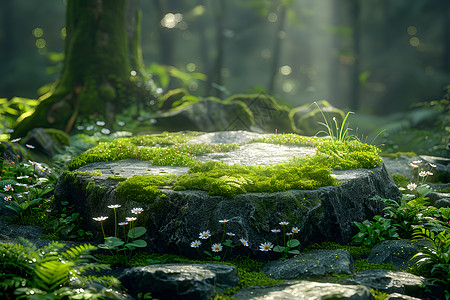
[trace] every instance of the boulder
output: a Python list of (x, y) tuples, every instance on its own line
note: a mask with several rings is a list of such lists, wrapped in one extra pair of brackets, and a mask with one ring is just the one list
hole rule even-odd
[(155, 126), (162, 130), (172, 131), (185, 130), (201, 131), (206, 132), (228, 130), (249, 130), (254, 123), (253, 114), (243, 102), (224, 103), (218, 100), (202, 100), (204, 101), (181, 106), (161, 114), (157, 116)]
[(328, 102), (326, 100), (322, 100), (317, 102), (318, 106), (314, 104), (306, 104), (292, 109), (289, 113), (289, 119), (294, 132), (304, 135), (309, 136), (313, 136), (323, 130), (328, 135), (328, 129), (319, 123), (325, 123), (324, 119), (323, 114), (326, 114), (328, 119), (327, 120), (329, 126), (334, 129), (336, 124), (332, 121), (334, 117), (336, 121), (340, 127), (345, 116), (342, 110), (334, 107)]
[[(382, 164), (372, 169), (359, 169), (343, 171), (334, 171), (333, 175), (340, 184), (333, 186), (324, 186), (314, 190), (292, 190), (270, 193), (244, 193), (231, 197), (212, 195), (205, 191), (165, 189), (162, 185), (157, 195), (150, 201), (137, 202), (133, 195), (122, 199), (116, 192), (119, 181), (137, 175), (153, 174), (162, 175), (187, 173), (188, 167), (153, 166), (148, 161), (129, 160), (91, 163), (61, 176), (55, 190), (55, 202), (66, 201), (77, 208), (86, 221), (87, 228), (101, 237), (100, 224), (92, 219), (103, 215), (110, 218), (102, 223), (108, 236), (114, 231), (114, 211), (107, 206), (115, 204), (123, 205), (117, 210), (120, 222), (129, 215), (130, 209), (142, 207), (144, 211), (138, 218), (138, 226), (144, 226), (147, 230), (146, 238), (149, 252), (176, 253), (198, 258), (198, 251), (211, 250), (207, 245), (223, 241), (224, 225), (219, 220), (227, 219), (226, 231), (235, 234), (229, 238), (235, 246), (232, 252), (236, 255), (248, 254), (265, 259), (270, 257), (279, 258), (279, 254), (270, 253), (259, 251), (259, 245), (264, 242), (276, 243), (274, 234), (270, 230), (279, 227), (279, 221), (290, 221), (287, 231), (296, 226), (298, 232), (295, 237), (301, 243), (300, 248), (325, 241), (344, 243), (349, 242), (356, 231), (353, 221), (361, 222), (381, 213), (385, 203), (372, 197), (377, 195), (383, 198), (397, 199), (401, 194)], [(257, 145), (247, 144), (229, 152), (206, 155), (208, 160), (215, 160), (260, 166), (286, 163), (295, 155), (306, 155), (309, 148), (259, 143)], [(255, 134), (244, 134), (240, 132), (232, 133), (211, 133), (200, 136), (190, 142), (196, 142), (220, 141), (219, 135), (228, 143), (238, 142), (242, 143)], [(190, 246), (192, 241), (199, 239), (199, 233), (208, 230), (211, 234), (211, 241), (205, 241), (200, 249), (195, 249)], [(247, 247), (241, 244), (241, 239), (247, 240)]]
[(398, 293), (413, 296), (417, 296), (423, 293), (426, 282), (425, 278), (401, 271), (390, 271), (378, 269), (369, 269), (367, 270), (363, 270), (359, 272), (352, 278), (342, 280), (340, 283), (345, 284), (352, 284), (363, 285), (370, 288), (376, 289), (382, 292), (390, 294), (394, 293)]
[(324, 276), (328, 274), (353, 274), (354, 268), (353, 259), (349, 252), (341, 249), (337, 249), (335, 250), (315, 250), (307, 253), (303, 253), (287, 260), (269, 262), (262, 267), (261, 271), (269, 277), (277, 279), (304, 279), (315, 276)]
[(397, 293), (392, 293), (394, 294), (390, 294), (385, 300), (421, 300), (420, 298), (412, 297), (414, 296), (409, 296)]
[(407, 240), (385, 240), (378, 244), (373, 247), (370, 254), (369, 253), (368, 262), (373, 264), (384, 263), (394, 265), (397, 269), (405, 270), (409, 268), (412, 264), (410, 260), (412, 256), (419, 252), (420, 248), (418, 242), (414, 242)]
[(56, 154), (60, 152), (63, 146), (69, 146), (69, 139), (67, 135), (62, 131), (53, 129), (35, 128), (25, 137), (24, 141), (25, 145), (31, 145), (34, 152), (38, 152), (48, 158), (52, 157)]
[(367, 287), (355, 285), (353, 286), (328, 283), (322, 283), (306, 281), (301, 281), (297, 282), (287, 282), (280, 284), (268, 286), (256, 286), (242, 289), (232, 296), (239, 300), (252, 300), (275, 299), (280, 300), (303, 299), (313, 300), (332, 299), (370, 300), (375, 299)]
[(208, 264), (156, 264), (143, 267), (136, 267), (125, 270), (119, 278), (124, 288), (128, 289), (129, 293), (136, 297), (140, 293), (144, 294), (150, 292), (152, 297), (160, 299), (193, 299), (197, 300), (202, 299), (209, 300), (214, 294), (222, 292), (222, 289), (235, 287), (238, 283), (239, 279), (238, 273), (236, 268), (230, 265)]

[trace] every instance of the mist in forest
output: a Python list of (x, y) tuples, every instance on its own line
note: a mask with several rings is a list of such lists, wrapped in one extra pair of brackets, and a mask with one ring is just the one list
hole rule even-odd
[[(248, 1), (226, 0), (157, 1), (141, 0), (142, 17), (141, 30), (141, 47), (145, 66), (163, 92), (173, 88), (184, 87), (193, 95), (200, 97), (215, 96), (222, 99), (236, 93), (265, 92), (272, 94), (276, 99), (293, 107), (323, 99), (340, 108), (368, 114), (382, 115), (408, 110), (415, 103), (444, 98), (444, 89), (450, 82), (450, 1), (446, 0), (376, 0), (304, 0), (276, 1), (258, 0)], [(9, 98), (16, 96), (36, 98), (46, 90), (42, 87), (56, 80), (62, 67), (65, 31), (65, 1), (3, 0), (1, 5), (0, 50), (0, 97)], [(168, 79), (160, 71), (162, 66), (171, 66)]]

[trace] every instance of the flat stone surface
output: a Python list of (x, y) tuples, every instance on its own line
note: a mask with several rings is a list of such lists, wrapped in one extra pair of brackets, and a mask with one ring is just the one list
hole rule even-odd
[(211, 153), (200, 156), (197, 157), (197, 160), (204, 162), (211, 160), (214, 161), (221, 161), (230, 164), (238, 164), (247, 166), (251, 165), (256, 166), (273, 166), (279, 164), (283, 164), (287, 163), (295, 157), (303, 157), (308, 155), (311, 156), (315, 155), (315, 151), (313, 147), (290, 146), (278, 145), (262, 143), (253, 143), (241, 146), (237, 149), (228, 152), (218, 153)]
[(261, 138), (265, 136), (269, 136), (272, 134), (262, 134), (253, 132), (245, 131), (221, 131), (215, 132), (208, 133), (195, 137), (188, 142), (190, 144), (199, 144), (203, 143), (210, 144), (232, 144), (234, 143), (239, 144), (243, 144), (248, 142), (253, 139)]
[(79, 168), (78, 171), (82, 172), (87, 171), (92, 171), (97, 170), (102, 172), (102, 176), (95, 176), (105, 179), (110, 176), (114, 176), (131, 177), (134, 175), (165, 175), (172, 174), (179, 175), (186, 174), (189, 169), (188, 167), (155, 166), (152, 166), (149, 161), (144, 161), (133, 159), (128, 159), (126, 160), (110, 162), (97, 162), (86, 165)]
[(119, 278), (123, 286), (126, 288), (135, 296), (140, 293), (144, 294), (150, 292), (152, 296), (161, 299), (202, 299), (209, 300), (214, 293), (221, 292), (223, 288), (231, 288), (238, 284), (239, 278), (237, 270), (234, 266), (214, 264), (156, 264), (142, 267), (137, 267), (125, 270)]
[(269, 286), (254, 287), (244, 288), (232, 296), (239, 300), (290, 300), (294, 299), (305, 300), (342, 299), (361, 300), (372, 300), (374, 298), (367, 287), (355, 285), (353, 286), (349, 286), (337, 284), (312, 282), (306, 281), (302, 281), (298, 282), (287, 282), (282, 284)]
[(333, 273), (338, 274), (353, 274), (354, 267), (352, 258), (349, 252), (341, 249), (334, 250), (315, 250), (307, 253), (303, 253), (287, 260), (279, 261), (275, 261), (268, 263), (262, 267), (261, 271), (269, 277), (277, 279), (305, 279), (314, 276), (322, 276)]

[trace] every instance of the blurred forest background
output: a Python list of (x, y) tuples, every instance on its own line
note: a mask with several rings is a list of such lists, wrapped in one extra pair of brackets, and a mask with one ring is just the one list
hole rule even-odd
[[(145, 68), (151, 76), (151, 85), (158, 87), (155, 91), (160, 97), (172, 89), (184, 87), (195, 97), (215, 96), (224, 99), (234, 94), (268, 92), (281, 103), (294, 107), (325, 99), (339, 109), (355, 111), (358, 124), (368, 127), (375, 134), (380, 133), (388, 123), (396, 123), (390, 127), (399, 130), (416, 128), (408, 133), (408, 142), (381, 140), (396, 147), (391, 150), (407, 150), (421, 142), (421, 151), (426, 151), (432, 143), (435, 154), (449, 155), (449, 134), (450, 46), (450, 0), (434, 0), (240, 0), (141, 0), (139, 4), (142, 10), (141, 33), (141, 45)], [(64, 55), (66, 1), (2, 0), (0, 16), (0, 98), (21, 97), (35, 99), (49, 91), (62, 70)], [(405, 113), (435, 105), (434, 111), (425, 110), (412, 116)], [(386, 119), (387, 114), (396, 116)]]
[[(335, 106), (361, 112), (382, 115), (408, 109), (413, 102), (442, 98), (445, 86), (450, 83), (450, 0), (365, 0), (292, 0), (288, 1), (266, 0), (239, 1), (235, 0), (188, 0), (184, 1), (158, 0), (144, 0), (140, 2), (142, 10), (142, 48), (144, 63), (151, 73), (158, 73), (158, 65), (174, 66), (179, 71), (199, 73), (196, 80), (184, 81), (192, 94), (199, 96), (224, 96), (263, 89), (272, 93), (280, 101), (296, 106), (325, 98)], [(15, 96), (35, 98), (45, 91), (38, 88), (57, 79), (61, 68), (64, 43), (65, 1), (2, 0), (0, 36), (0, 97), (9, 98)], [(165, 90), (178, 87), (184, 82), (162, 78)]]

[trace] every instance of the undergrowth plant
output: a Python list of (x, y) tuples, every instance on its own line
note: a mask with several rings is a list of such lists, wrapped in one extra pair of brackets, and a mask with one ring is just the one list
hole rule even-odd
[(414, 233), (413, 240), (420, 240), (425, 239), (431, 244), (427, 246), (421, 246), (421, 251), (412, 257), (412, 261), (416, 264), (418, 270), (428, 277), (434, 282), (444, 286), (446, 289), (445, 293), (448, 299), (450, 296), (450, 227), (447, 226), (445, 230), (436, 233), (427, 228), (418, 228)]
[(318, 123), (326, 127), (327, 131), (320, 131), (316, 134), (324, 133), (331, 137), (331, 142), (337, 141), (342, 142), (346, 142), (352, 139), (356, 139), (355, 135), (349, 135), (349, 126), (347, 122), (350, 115), (355, 113), (349, 111), (345, 116), (342, 122), (342, 124), (338, 124), (338, 122), (335, 117), (332, 119), (334, 126), (330, 123), (320, 107), (317, 102), (313, 102), (318, 108), (325, 122), (320, 122)]
[(98, 299), (113, 295), (109, 289), (98, 291), (91, 288), (83, 288), (87, 282), (97, 282), (106, 286), (118, 286), (118, 280), (110, 276), (103, 276), (85, 275), (90, 271), (100, 271), (110, 268), (106, 265), (98, 264), (89, 253), (97, 248), (89, 244), (84, 244), (62, 251), (64, 244), (53, 242), (42, 248), (38, 249), (27, 240), (19, 239), (21, 244), (0, 244), (1, 267), (0, 278), (0, 296), (5, 299), (68, 299)]
[[(134, 249), (139, 248), (143, 248), (147, 246), (147, 242), (142, 239), (137, 239), (146, 233), (146, 227), (135, 227), (136, 223), (137, 217), (126, 217), (126, 222), (117, 223), (117, 214), (116, 209), (121, 207), (119, 205), (111, 205), (107, 207), (114, 209), (114, 227), (115, 229), (114, 236), (106, 236), (103, 225), (103, 222), (109, 217), (97, 217), (92, 219), (100, 222), (104, 239), (104, 243), (98, 245), (99, 248), (106, 249), (110, 251), (120, 264), (128, 265)], [(137, 215), (143, 212), (143, 208), (133, 208), (130, 213)], [(118, 231), (117, 224), (123, 228), (123, 239), (119, 237), (120, 235)], [(127, 225), (130, 229), (126, 230)]]

